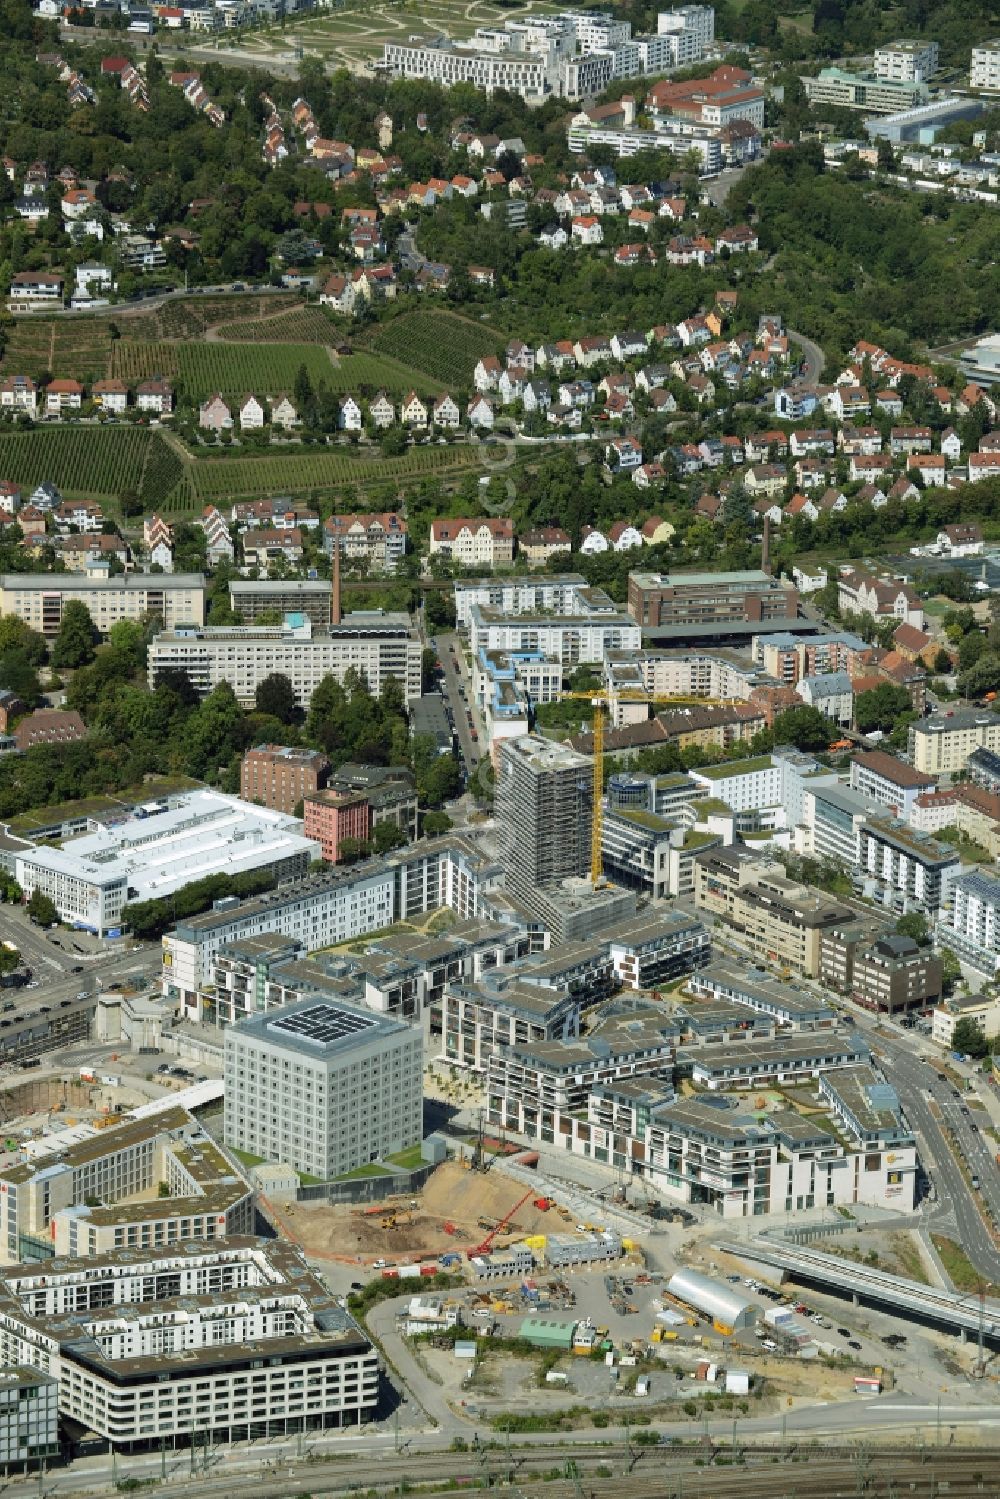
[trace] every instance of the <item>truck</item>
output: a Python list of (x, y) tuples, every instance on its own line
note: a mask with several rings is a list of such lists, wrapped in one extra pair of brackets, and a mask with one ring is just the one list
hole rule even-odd
[(971, 1177), (971, 1184), (973, 1189), (978, 1191), (980, 1188), (980, 1180), (978, 1174), (972, 1172)]

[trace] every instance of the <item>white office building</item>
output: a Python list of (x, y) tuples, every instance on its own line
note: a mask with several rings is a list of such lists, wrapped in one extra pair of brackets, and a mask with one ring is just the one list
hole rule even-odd
[(58, 1455), (60, 1450), (58, 1422), (58, 1380), (36, 1368), (19, 1367), (0, 1369), (0, 1471), (7, 1473), (10, 1469)]
[(268, 934), (298, 940), (309, 952), (332, 946), (440, 908), (449, 908), (463, 921), (483, 915), (486, 900), (502, 886), (502, 865), (468, 837), (455, 835), (423, 840), (386, 858), (345, 869), (327, 869), (248, 900), (219, 902), (215, 910), (181, 921), (163, 938), (162, 989), (165, 997), (181, 1002), (186, 1018), (199, 1019), (199, 994), (212, 984), (219, 950), (231, 943)]
[(621, 611), (607, 614), (602, 611), (552, 617), (545, 615), (511, 617), (505, 612), (473, 606), (469, 622), (469, 638), (473, 656), (477, 657), (483, 652), (523, 653), (536, 652), (569, 668), (581, 664), (600, 665), (608, 651), (638, 650), (641, 645), (641, 629), (628, 613)]
[(379, 1360), (372, 1343), (308, 1266), (299, 1248), (281, 1240), (234, 1239), (210, 1248), (191, 1242), (143, 1252), (124, 1250), (87, 1261), (57, 1258), (9, 1269), (0, 1283), (0, 1356), (6, 1364), (29, 1365), (57, 1383), (59, 1415), (121, 1449), (158, 1447), (179, 1437), (210, 1443), (283, 1435), (361, 1422), (373, 1415), (379, 1399)]
[(183, 628), (156, 635), (148, 649), (147, 672), (150, 687), (154, 687), (162, 670), (182, 670), (203, 697), (222, 682), (229, 682), (242, 707), (253, 707), (258, 684), (273, 674), (282, 674), (290, 680), (299, 706), (307, 710), (313, 692), (327, 675), (342, 682), (350, 669), (364, 675), (373, 694), (378, 695), (390, 679), (397, 680), (408, 702), (421, 696), (421, 643), (408, 615), (401, 613), (349, 613), (340, 624), (317, 630), (306, 617), (280, 626)]
[(969, 83), (971, 87), (989, 90), (1000, 90), (1000, 37), (983, 42), (972, 48)]
[(15, 854), (15, 876), (27, 897), (37, 889), (52, 900), (63, 921), (98, 935), (117, 934), (125, 904), (167, 897), (191, 883), (210, 875), (267, 871), (278, 881), (304, 875), (312, 861), (322, 856), (319, 843), (301, 836), (302, 822), (279, 812), (207, 789), (193, 792), (175, 806), (162, 811), (158, 804), (137, 808), (135, 814), (119, 824), (103, 825), (58, 847), (40, 845)]
[(925, 82), (937, 71), (939, 63), (939, 45), (932, 41), (898, 40), (877, 49), (875, 53), (875, 74), (878, 79), (900, 82)]
[(960, 875), (952, 882), (936, 932), (936, 947), (950, 949), (961, 962), (992, 981), (1000, 970), (1000, 879), (986, 872), (972, 871)]
[(713, 45), (715, 19), (714, 8), (706, 5), (684, 5), (657, 14), (657, 31), (659, 35), (669, 35), (676, 38), (678, 48), (676, 65), (681, 66), (700, 60)]
[(419, 1028), (340, 1001), (318, 997), (304, 999), (273, 1012), (253, 1016), (227, 1028), (225, 1035), (225, 1140), (229, 1146), (326, 1180), (408, 1148), (422, 1139), (422, 1033)]
[(0, 614), (13, 614), (36, 631), (49, 638), (59, 633), (65, 604), (74, 598), (87, 607), (96, 629), (104, 636), (120, 619), (140, 620), (148, 616), (158, 616), (169, 631), (180, 625), (200, 625), (204, 618), (205, 579), (201, 574), (155, 574), (133, 573), (104, 578), (92, 578), (73, 573), (9, 574), (0, 576)]
[(65, 1140), (53, 1136), (50, 1152), (0, 1168), (0, 1259), (11, 1264), (65, 1254), (77, 1258), (100, 1255), (120, 1248), (147, 1249), (191, 1239), (198, 1242), (252, 1234), (254, 1226), (254, 1194), (247, 1182), (186, 1109), (175, 1106), (103, 1131), (81, 1124), (79, 1135)]

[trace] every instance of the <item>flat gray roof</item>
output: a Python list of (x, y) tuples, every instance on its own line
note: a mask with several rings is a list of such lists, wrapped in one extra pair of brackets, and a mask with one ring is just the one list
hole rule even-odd
[(152, 574), (142, 573), (121, 574), (105, 579), (94, 579), (72, 573), (46, 574), (7, 574), (0, 576), (0, 589), (7, 591), (59, 592), (67, 590), (96, 592), (155, 590), (173, 590), (205, 588), (205, 577), (199, 573)]

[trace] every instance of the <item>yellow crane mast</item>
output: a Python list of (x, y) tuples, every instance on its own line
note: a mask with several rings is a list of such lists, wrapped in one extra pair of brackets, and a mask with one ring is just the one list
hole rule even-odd
[[(604, 766), (604, 734), (608, 693), (596, 696), (589, 693), (566, 690), (560, 694), (560, 698), (589, 701), (592, 708), (593, 797), (591, 843), (591, 881), (595, 887), (603, 876), (602, 846)], [(652, 705), (716, 705), (724, 701), (716, 698), (649, 694), (640, 690), (624, 689), (612, 694), (618, 700), (646, 702)]]

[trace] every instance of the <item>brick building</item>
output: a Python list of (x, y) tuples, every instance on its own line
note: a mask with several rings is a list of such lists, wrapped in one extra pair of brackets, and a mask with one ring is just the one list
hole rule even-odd
[(264, 744), (248, 750), (244, 755), (241, 768), (241, 796), (244, 800), (268, 807), (291, 815), (306, 796), (324, 788), (331, 765), (325, 755), (315, 751), (273, 744)]

